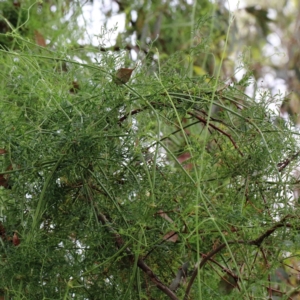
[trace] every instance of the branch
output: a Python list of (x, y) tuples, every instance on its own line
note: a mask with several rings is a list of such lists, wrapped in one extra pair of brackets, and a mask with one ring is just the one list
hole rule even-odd
[[(239, 152), (241, 156), (245, 156), (244, 155), (240, 150), (231, 136), (231, 135), (222, 130), (213, 124), (211, 123), (209, 123), (209, 126), (218, 131), (229, 138), (235, 149)], [(187, 112), (187, 114), (188, 114), (198, 119), (198, 120), (206, 125), (208, 121), (205, 119), (191, 112)]]
[[(264, 285), (261, 285), (264, 287), (269, 291), (275, 292), (280, 294), (282, 295), (286, 295), (289, 293), (285, 292), (284, 292), (274, 288), (268, 287)], [(284, 299), (292, 300), (294, 299), (288, 296), (289, 297)], [(299, 288), (298, 286), (297, 288)]]
[(280, 221), (257, 238), (253, 240), (249, 241), (237, 240), (239, 241), (229, 241), (218, 246), (218, 247), (207, 254), (202, 254), (203, 258), (200, 263), (201, 264), (196, 264), (192, 275), (187, 287), (186, 292), (184, 298), (184, 300), (188, 300), (189, 294), (194, 281), (198, 273), (198, 270), (202, 268), (207, 262), (212, 257), (219, 252), (228, 245), (235, 244), (239, 244), (254, 245), (258, 247), (260, 247), (263, 241), (268, 237), (278, 228), (286, 226), (287, 227), (292, 227), (292, 225), (290, 224), (285, 224), (285, 221), (289, 218), (295, 218), (295, 216), (289, 215), (287, 215)]
[[(300, 155), (300, 151), (299, 150), (296, 154), (292, 155), (292, 157), (288, 159), (286, 159), (282, 162), (279, 162), (277, 165), (278, 169), (280, 172), (284, 170), (290, 163)], [(233, 139), (230, 134), (227, 133), (213, 124), (209, 123), (209, 126), (218, 131), (229, 138), (231, 142), (235, 148), (240, 154), (242, 156), (244, 156), (242, 152), (241, 152)], [(128, 118), (128, 116), (137, 114), (140, 112), (144, 111), (148, 107), (143, 107), (145, 108), (136, 109), (126, 114), (122, 117), (119, 119), (118, 123), (120, 126), (122, 122)], [(207, 124), (207, 120), (191, 112), (188, 112), (188, 114), (196, 118), (197, 118), (198, 121), (202, 123)], [(159, 105), (160, 107), (161, 105), (166, 106), (165, 104), (151, 102), (151, 105), (155, 106)], [(219, 122), (225, 125), (226, 125), (223, 121), (210, 117), (213, 121)], [(202, 110), (200, 110), (201, 112), (207, 114)], [(177, 130), (180, 131), (181, 129)]]
[(284, 226), (289, 227), (293, 227), (289, 224), (285, 224), (285, 221), (290, 218), (295, 218), (295, 216), (289, 215), (287, 215), (280, 221), (272, 227), (266, 231), (266, 232), (256, 239), (248, 242), (245, 242), (245, 244), (254, 245), (260, 247), (264, 239), (270, 236), (276, 229)]
[[(209, 126), (218, 131), (224, 135), (229, 138), (235, 149), (239, 152), (241, 156), (243, 156), (245, 155), (241, 152), (236, 143), (233, 139), (231, 135), (227, 133), (213, 124), (209, 122)], [(139, 113), (147, 109), (147, 107), (142, 108), (136, 109), (126, 114), (118, 120), (118, 124), (121, 125), (122, 122), (127, 119), (130, 115), (134, 115)], [(194, 117), (200, 122), (206, 124), (207, 124), (207, 120), (198, 115), (195, 114), (191, 112), (188, 112), (186, 113)], [(151, 102), (151, 105), (155, 106), (159, 105), (160, 106), (165, 106), (166, 108), (166, 105), (162, 103), (157, 103)], [(179, 130), (175, 131), (175, 133), (181, 130), (180, 128)]]
[[(230, 270), (231, 269), (226, 268), (223, 266), (218, 262), (212, 258), (210, 258), (209, 261), (215, 264), (222, 269), (222, 271), (226, 273), (229, 276), (233, 278), (233, 279), (236, 283), (237, 288), (240, 289), (238, 285), (238, 283), (239, 277)], [(201, 255), (204, 256), (206, 255), (202, 253)]]
[(118, 120), (118, 124), (121, 125), (122, 122), (127, 119), (130, 115), (134, 115), (139, 113), (140, 112), (144, 111), (146, 109), (144, 108), (138, 108), (140, 109), (136, 109), (126, 114)]
[(299, 150), (297, 153), (293, 155), (290, 159), (285, 159), (284, 161), (277, 164), (278, 169), (280, 172), (284, 170), (282, 169), (285, 169), (293, 160), (299, 156), (300, 152)]
[[(159, 289), (173, 300), (178, 300), (178, 297), (165, 285), (161, 282), (157, 276), (144, 261), (143, 259), (139, 258), (137, 262), (137, 266), (141, 269), (149, 276), (151, 280), (156, 286)], [(105, 216), (97, 210), (98, 211), (97, 216), (98, 220), (106, 227), (109, 232), (113, 234), (118, 248), (121, 248), (125, 244), (120, 234), (115, 230), (114, 230)], [(134, 261), (134, 255), (131, 250), (130, 250), (127, 246), (126, 251), (131, 261)]]

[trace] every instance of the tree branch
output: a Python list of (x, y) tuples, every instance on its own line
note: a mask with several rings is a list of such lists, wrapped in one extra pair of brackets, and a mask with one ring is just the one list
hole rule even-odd
[(278, 163), (277, 165), (279, 172), (283, 171), (293, 160), (299, 156), (300, 152), (299, 150), (297, 153), (293, 155), (290, 159), (286, 159), (282, 162)]
[(192, 275), (187, 287), (186, 292), (184, 298), (184, 300), (188, 300), (191, 288), (196, 277), (198, 273), (198, 270), (202, 268), (207, 262), (212, 257), (223, 249), (228, 245), (233, 244), (240, 244), (253, 245), (259, 247), (260, 247), (263, 241), (268, 237), (278, 228), (286, 226), (287, 227), (292, 227), (292, 225), (290, 224), (285, 224), (286, 220), (290, 218), (295, 218), (295, 216), (289, 215), (287, 215), (280, 221), (257, 238), (253, 240), (247, 241), (240, 240), (236, 241), (229, 241), (218, 246), (218, 247), (207, 254), (202, 254), (203, 258), (200, 263), (201, 264), (196, 264)]
[[(209, 123), (209, 126), (218, 131), (224, 135), (229, 138), (235, 149), (239, 152), (241, 156), (245, 156), (244, 155), (240, 150), (231, 136), (231, 135), (222, 130), (213, 124), (211, 123)], [(206, 125), (207, 124), (207, 120), (191, 112), (187, 112), (187, 114), (188, 114), (198, 119), (198, 120)]]
[[(157, 276), (151, 269), (144, 261), (143, 259), (139, 258), (137, 262), (137, 266), (141, 269), (149, 276), (151, 280), (156, 286), (159, 289), (171, 299), (174, 300), (178, 300), (178, 297), (165, 285), (161, 282)], [(120, 234), (110, 226), (109, 222), (106, 217), (102, 213), (98, 211), (97, 206), (96, 208), (98, 212), (97, 215), (99, 221), (106, 227), (109, 232), (113, 234), (118, 248), (121, 248), (125, 244)], [(127, 246), (126, 251), (131, 261), (134, 261), (134, 255), (131, 250), (130, 250)]]

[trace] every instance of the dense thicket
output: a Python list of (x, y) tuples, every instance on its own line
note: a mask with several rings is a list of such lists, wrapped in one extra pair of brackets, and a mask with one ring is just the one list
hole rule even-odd
[[(1, 35), (1, 54), (0, 149), (2, 169), (0, 180), (1, 246), (0, 290), (5, 299), (210, 299), (236, 299), (297, 294), (292, 288), (297, 282), (295, 278), (288, 279), (284, 265), (294, 266), (293, 258), (299, 246), (298, 204), (292, 195), (298, 185), (291, 173), (298, 161), (299, 148), (289, 124), (273, 116), (267, 107), (272, 97), (267, 93), (260, 95), (260, 100), (250, 98), (242, 91), (252, 78), (250, 69), (239, 83), (228, 84), (220, 79), (220, 73), (195, 74), (191, 63), (205, 48), (200, 44), (161, 58), (155, 43), (150, 43), (142, 61), (130, 62), (127, 51), (99, 51), (93, 47), (76, 47), (72, 44), (80, 32), (70, 36), (69, 43), (60, 43), (59, 30), (53, 27), (53, 41), (45, 39), (54, 23), (72, 31), (71, 21), (61, 19), (59, 14), (51, 13), (50, 6), (74, 10), (79, 3), (71, 2), (69, 7), (52, 3), (35, 4), (25, 2), (11, 8), (18, 17), (14, 24), (2, 9), (4, 24), (10, 28)], [(121, 67), (135, 69), (124, 85), (119, 79)], [(40, 32), (38, 26), (41, 15), (53, 23)]]

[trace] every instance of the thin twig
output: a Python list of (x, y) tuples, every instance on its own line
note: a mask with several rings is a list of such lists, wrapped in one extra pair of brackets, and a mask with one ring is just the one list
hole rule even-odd
[[(240, 150), (236, 144), (236, 143), (233, 139), (230, 134), (227, 133), (213, 124), (211, 123), (209, 123), (209, 126), (218, 131), (229, 138), (235, 149), (239, 152), (241, 156), (245, 156), (244, 155)], [(198, 119), (198, 120), (206, 125), (207, 124), (207, 120), (198, 115), (195, 114), (191, 112), (187, 112), (187, 114), (188, 114)]]

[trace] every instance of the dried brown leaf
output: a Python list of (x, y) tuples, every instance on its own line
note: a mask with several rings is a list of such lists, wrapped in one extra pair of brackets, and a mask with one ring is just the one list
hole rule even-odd
[(177, 242), (178, 238), (178, 234), (174, 231), (172, 231), (168, 232), (165, 236), (164, 234), (163, 240), (166, 240), (168, 242), (173, 242), (173, 243)]
[(171, 223), (173, 223), (173, 221), (166, 213), (161, 210), (160, 210), (156, 213), (164, 219)]
[(40, 33), (36, 30), (34, 32), (36, 44), (42, 47), (46, 47), (46, 42), (42, 34)]
[(13, 241), (14, 246), (18, 246), (20, 244), (20, 240), (17, 233), (15, 231), (12, 239), (12, 243)]
[(4, 149), (0, 149), (0, 155), (2, 155), (8, 152)]
[(119, 69), (118, 69), (115, 76), (114, 81), (117, 85), (121, 85), (127, 83), (129, 80), (135, 68), (132, 69), (128, 68), (121, 68)]

